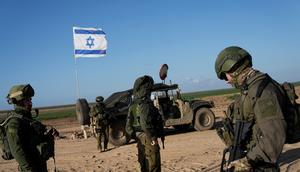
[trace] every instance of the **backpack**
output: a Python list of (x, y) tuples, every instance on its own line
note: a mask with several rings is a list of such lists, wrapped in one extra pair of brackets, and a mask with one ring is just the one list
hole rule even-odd
[(285, 97), (285, 106), (283, 110), (284, 114), (284, 117), (287, 124), (286, 139), (285, 143), (292, 144), (292, 143), (296, 143), (300, 141), (300, 104), (296, 103), (296, 99), (299, 97), (296, 94), (294, 86), (292, 83), (286, 82), (280, 85), (276, 81), (272, 80), (266, 73), (266, 77), (263, 80), (259, 85), (256, 94), (256, 98), (260, 97), (265, 87), (270, 83), (272, 83), (281, 88), (280, 92), (282, 92), (284, 97)]
[(2, 120), (1, 119), (0, 130), (0, 153), (1, 157), (5, 160), (10, 160), (14, 158), (11, 152), (8, 141), (6, 136), (5, 125), (8, 122), (9, 118), (8, 117), (6, 118)]
[(9, 121), (9, 120), (13, 118), (17, 118), (28, 121), (32, 130), (29, 130), (34, 133), (32, 133), (33, 139), (31, 143), (35, 143), (40, 157), (44, 160), (47, 160), (52, 157), (53, 157), (54, 160), (54, 138), (52, 135), (45, 133), (46, 126), (44, 125), (40, 122), (39, 121), (27, 118), (15, 113), (9, 113), (9, 115), (0, 125), (0, 151), (1, 155), (4, 160), (10, 160), (14, 158), (11, 152), (8, 140), (7, 141), (6, 130), (6, 125)]

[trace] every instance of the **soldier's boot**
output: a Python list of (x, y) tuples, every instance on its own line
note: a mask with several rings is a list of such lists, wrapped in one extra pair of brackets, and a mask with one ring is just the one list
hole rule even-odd
[(104, 152), (105, 150), (105, 146), (103, 150), (102, 144), (101, 142), (100, 146), (101, 144), (101, 152)]
[(98, 145), (99, 147), (99, 151), (102, 152), (103, 150), (102, 149), (102, 145), (101, 140)]
[[(108, 141), (108, 137), (107, 132), (104, 132), (104, 150), (107, 151)], [(107, 131), (106, 129), (105, 131)], [(108, 129), (108, 128), (107, 127), (107, 129)]]

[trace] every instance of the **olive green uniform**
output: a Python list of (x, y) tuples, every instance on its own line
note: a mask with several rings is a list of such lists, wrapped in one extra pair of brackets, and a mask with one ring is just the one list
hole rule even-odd
[(133, 105), (129, 108), (128, 117), (126, 125), (126, 130), (129, 135), (137, 140), (138, 156), (138, 160), (140, 164), (141, 170), (143, 172), (157, 172), (161, 171), (160, 149), (158, 144), (154, 145), (150, 145), (152, 140), (156, 140), (159, 136), (159, 128), (162, 122), (161, 117), (158, 111), (154, 106), (152, 100), (136, 100)]
[[(13, 156), (19, 164), (19, 170), (22, 172), (47, 172), (47, 165), (46, 160), (43, 160), (39, 155), (37, 148), (37, 136), (33, 134), (33, 129), (30, 125), (30, 122), (28, 120), (17, 118), (11, 118), (6, 125), (6, 133), (10, 148)], [(31, 113), (18, 108), (16, 108), (14, 113), (24, 116), (23, 117), (31, 119)], [(46, 126), (42, 130), (46, 130)]]
[(247, 154), (246, 156), (254, 171), (279, 171), (277, 161), (285, 143), (286, 134), (285, 136), (286, 125), (283, 114), (284, 105), (285, 103), (281, 88), (275, 82), (267, 85), (259, 98), (256, 97), (256, 93), (259, 85), (266, 76), (260, 72), (256, 71), (246, 79), (242, 89), (241, 90), (241, 96), (237, 97), (232, 107), (233, 124), (237, 119), (242, 120), (246, 120), (252, 124), (249, 135), (246, 141), (246, 148)]
[[(93, 106), (91, 112), (90, 116), (96, 118), (96, 133), (97, 144), (98, 142), (97, 148), (101, 150), (102, 151), (107, 149), (108, 141), (108, 134), (109, 126), (108, 115), (105, 111), (105, 104), (102, 102), (97, 102), (95, 106)], [(103, 143), (103, 147), (102, 146), (102, 141)], [(101, 148), (105, 148), (103, 149)]]
[[(242, 120), (245, 125), (246, 123), (248, 133), (243, 133), (242, 139), (239, 146), (245, 151), (246, 156), (232, 161), (227, 168), (234, 168), (234, 171), (279, 171), (277, 162), (284, 145), (286, 137), (286, 124), (283, 113), (285, 112), (286, 98), (284, 92), (278, 83), (270, 78), (266, 75), (252, 68), (252, 56), (243, 48), (236, 46), (231, 46), (222, 50), (217, 57), (215, 64), (215, 70), (218, 78), (226, 81), (236, 88), (240, 89), (241, 93), (239, 97), (237, 97), (234, 103), (229, 106), (228, 115), (230, 119), (224, 119), (227, 125), (229, 120), (234, 126), (237, 120)], [(229, 132), (233, 129), (225, 129), (223, 134), (221, 130), (217, 129), (218, 133), (225, 141), (227, 145), (232, 145), (234, 140), (232, 132)]]
[[(128, 135), (132, 138), (137, 140), (138, 155), (138, 159), (140, 166), (142, 172), (160, 172), (161, 168), (160, 149), (156, 139), (163, 136), (163, 121), (161, 116), (156, 108), (150, 98), (151, 91), (154, 83), (152, 77), (146, 75), (135, 80), (133, 91), (134, 99), (133, 103), (130, 107), (128, 113), (126, 125), (126, 131)], [(155, 144), (151, 144), (153, 141)]]

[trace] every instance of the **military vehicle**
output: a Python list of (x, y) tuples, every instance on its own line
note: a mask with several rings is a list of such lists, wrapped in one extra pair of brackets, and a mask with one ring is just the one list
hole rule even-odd
[[(158, 109), (164, 120), (165, 127), (169, 127), (171, 126), (177, 129), (186, 129), (192, 126), (195, 130), (199, 131), (208, 130), (213, 128), (215, 120), (215, 115), (211, 110), (214, 106), (213, 101), (207, 101), (198, 99), (189, 101), (183, 99), (181, 95), (180, 90), (177, 84), (164, 84), (164, 80), (167, 76), (168, 66), (169, 65), (165, 64), (161, 67), (159, 74), (160, 78), (163, 80), (163, 83), (159, 83), (155, 84), (152, 90), (151, 98), (154, 104)], [(106, 99), (104, 100), (107, 110), (110, 116), (110, 120), (109, 139), (110, 143), (116, 146), (120, 146), (129, 142), (131, 138), (126, 135), (125, 128), (127, 115), (129, 107), (132, 102), (132, 97), (133, 89), (123, 91), (114, 93)], [(78, 99), (76, 106), (76, 111), (78, 119), (81, 125), (89, 125), (90, 123), (87, 116), (89, 110), (87, 101), (84, 99)]]
[[(173, 126), (176, 129), (186, 129), (192, 126), (199, 131), (207, 130), (211, 129), (214, 125), (215, 119), (215, 114), (209, 109), (215, 106), (212, 101), (197, 100), (187, 101), (182, 98), (177, 84), (168, 85), (166, 84), (160, 83), (154, 85), (151, 97), (155, 105), (159, 110), (163, 117), (165, 123), (165, 127)], [(117, 92), (108, 97), (104, 102), (111, 117), (110, 129), (109, 136), (109, 140), (111, 144), (118, 146), (125, 144), (130, 140), (126, 134), (125, 130), (126, 120), (128, 109), (132, 101), (132, 89), (124, 91)]]

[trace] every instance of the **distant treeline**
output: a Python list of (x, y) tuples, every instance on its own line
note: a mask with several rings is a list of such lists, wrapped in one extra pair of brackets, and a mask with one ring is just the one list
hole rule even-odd
[[(51, 106), (45, 107), (38, 107), (39, 111), (40, 109), (40, 114), (38, 118), (40, 120), (55, 119), (60, 118), (71, 117), (75, 117), (76, 110), (75, 109), (75, 104), (70, 104), (66, 105)], [(212, 96), (228, 94), (234, 94), (239, 93), (237, 89), (230, 88), (228, 89), (220, 89), (216, 90), (202, 91), (192, 92), (182, 93), (182, 97), (187, 100), (191, 100), (196, 98), (200, 98)], [(0, 111), (0, 117), (1, 119), (1, 114), (5, 114), (9, 111), (7, 110), (4, 110)], [(296, 86), (300, 86), (300, 81), (293, 84)], [(94, 103), (93, 101), (90, 105), (91, 105), (95, 104)], [(234, 98), (235, 95), (231, 96)]]
[(299, 86), (300, 85), (300, 81), (294, 83), (295, 86)]

